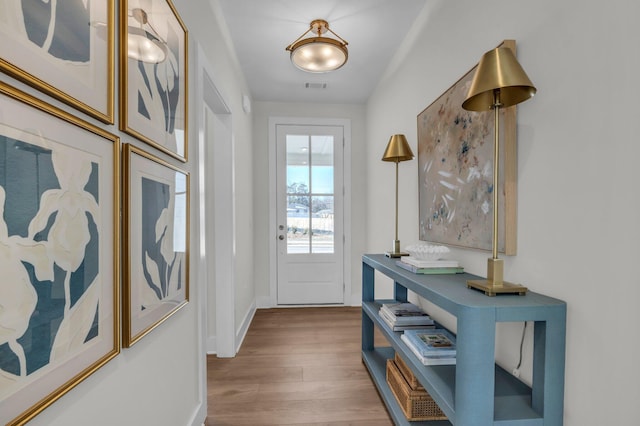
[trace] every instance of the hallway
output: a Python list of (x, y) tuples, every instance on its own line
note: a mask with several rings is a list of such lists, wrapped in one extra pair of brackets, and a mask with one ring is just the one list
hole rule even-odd
[(239, 353), (235, 358), (220, 359), (212, 355), (208, 356), (208, 409), (207, 426), (230, 425), (318, 425), (388, 426), (392, 423), (361, 361), (361, 309), (357, 307), (337, 308), (298, 308), (258, 310)]

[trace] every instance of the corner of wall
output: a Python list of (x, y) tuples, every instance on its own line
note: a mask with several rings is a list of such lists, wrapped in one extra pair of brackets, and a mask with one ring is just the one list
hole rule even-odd
[(250, 325), (256, 312), (256, 306), (255, 301), (250, 307), (242, 321), (238, 330), (236, 334), (236, 341), (235, 345), (236, 349), (236, 354), (239, 350), (248, 331)]

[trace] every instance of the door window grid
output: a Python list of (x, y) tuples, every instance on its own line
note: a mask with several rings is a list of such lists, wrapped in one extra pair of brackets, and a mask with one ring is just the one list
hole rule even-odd
[(328, 253), (334, 253), (334, 234), (333, 207), (334, 198), (333, 165), (333, 136), (311, 135), (286, 135), (287, 166), (287, 253), (291, 254)]

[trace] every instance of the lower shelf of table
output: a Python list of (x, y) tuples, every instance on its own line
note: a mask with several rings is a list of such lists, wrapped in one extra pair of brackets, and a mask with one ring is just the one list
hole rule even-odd
[[(498, 389), (495, 400), (495, 416), (493, 425), (543, 426), (544, 422), (541, 416), (534, 412), (529, 405), (530, 399), (530, 394), (511, 394), (513, 384), (512, 380), (505, 380), (504, 372), (496, 372), (496, 385)], [(386, 360), (394, 358), (395, 350), (390, 347), (377, 347), (370, 351), (362, 351), (362, 358), (395, 424), (400, 425), (452, 426), (450, 421), (435, 421), (409, 422), (406, 418), (389, 387), (386, 381)]]
[(390, 389), (386, 381), (386, 360), (394, 358), (394, 350), (391, 348), (376, 348), (372, 351), (363, 351), (362, 356), (364, 364), (367, 366), (371, 377), (379, 392), (395, 425), (403, 425), (418, 426), (422, 425), (429, 426), (451, 426), (450, 422), (445, 420), (433, 421), (408, 421)]
[[(373, 371), (380, 372), (380, 384), (376, 383), (379, 389), (383, 388), (391, 395), (390, 399), (395, 404), (395, 398), (388, 389), (386, 382), (386, 359), (394, 357), (395, 350), (400, 353), (417, 376), (424, 383), (429, 382), (431, 387), (426, 386), (434, 399), (449, 418), (454, 418), (456, 410), (455, 403), (455, 386), (456, 366), (422, 367), (412, 353), (400, 339), (402, 333), (393, 331), (379, 318), (378, 314), (381, 304), (391, 302), (386, 300), (379, 300), (374, 302), (363, 302), (363, 310), (385, 337), (392, 347), (377, 347), (370, 351), (363, 351), (363, 360), (374, 376)], [(531, 405), (531, 388), (517, 379), (496, 364), (494, 383), (495, 387), (494, 410), (494, 426), (512, 425), (523, 426), (541, 426), (545, 423), (542, 415), (534, 410)], [(426, 425), (437, 425), (437, 422), (430, 422)], [(411, 422), (411, 425), (419, 423)]]

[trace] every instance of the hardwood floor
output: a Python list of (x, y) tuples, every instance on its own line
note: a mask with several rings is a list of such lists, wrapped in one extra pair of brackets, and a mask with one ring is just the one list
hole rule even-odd
[(211, 354), (208, 358), (208, 409), (207, 426), (228, 425), (278, 425), (387, 426), (393, 424), (361, 360), (361, 308), (299, 308), (258, 310), (250, 327), (241, 349), (235, 358), (220, 359)]

